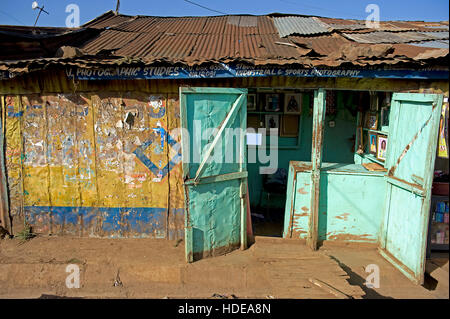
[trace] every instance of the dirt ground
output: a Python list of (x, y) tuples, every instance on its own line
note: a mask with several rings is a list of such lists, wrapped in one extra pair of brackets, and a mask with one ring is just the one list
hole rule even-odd
[[(0, 298), (38, 298), (48, 296), (92, 298), (303, 298), (310, 299), (357, 298), (449, 298), (444, 294), (413, 284), (378, 254), (375, 246), (350, 244), (326, 244), (319, 251), (311, 252), (302, 241), (268, 237), (256, 237), (256, 242), (246, 251), (235, 251), (227, 255), (186, 264), (184, 258), (184, 242), (152, 239), (115, 239), (52, 237), (38, 237), (25, 242), (15, 239), (0, 240)], [(380, 271), (380, 288), (367, 288), (364, 283), (368, 275), (364, 268), (370, 264), (378, 264)], [(81, 288), (66, 288), (66, 279), (69, 274), (66, 270), (68, 264), (79, 265)]]

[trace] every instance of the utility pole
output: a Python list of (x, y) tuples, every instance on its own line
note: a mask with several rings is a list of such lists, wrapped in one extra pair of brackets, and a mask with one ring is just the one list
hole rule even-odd
[(116, 15), (119, 14), (120, 2), (120, 0), (117, 0), (116, 8), (115, 13)]

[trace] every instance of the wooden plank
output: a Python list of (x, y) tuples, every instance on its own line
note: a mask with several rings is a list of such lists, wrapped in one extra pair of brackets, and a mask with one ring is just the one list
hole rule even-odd
[(418, 279), (421, 285), (424, 283), (426, 262), (426, 250), (428, 230), (432, 191), (432, 185), (434, 177), (434, 171), (436, 155), (436, 150), (438, 146), (439, 123), (443, 102), (443, 94), (433, 95), (431, 96), (434, 97), (432, 115), (432, 119), (428, 125), (431, 125), (431, 132), (428, 145), (426, 163), (426, 169), (425, 167), (426, 174), (423, 179), (423, 187), (425, 191), (425, 199), (423, 203), (420, 216), (422, 227), (418, 235), (421, 236), (421, 241), (420, 262), (421, 260)]
[[(186, 97), (183, 93), (186, 88), (179, 87), (180, 108), (181, 136), (182, 160), (182, 172), (183, 180), (189, 176), (190, 150), (190, 143), (187, 122), (187, 112)], [(185, 238), (185, 258), (187, 263), (193, 262), (193, 245), (192, 228), (190, 224), (189, 197), (187, 186), (184, 186), (185, 216), (185, 232), (184, 230)]]
[(5, 142), (5, 135), (4, 135), (6, 119), (6, 107), (4, 101), (4, 97), (1, 97), (0, 129), (0, 201), (0, 210), (1, 226), (5, 228), (11, 235), (12, 232), (9, 215), (8, 198), (8, 193), (6, 175), (6, 164), (4, 151), (5, 149), (4, 140)]
[(348, 296), (337, 289), (318, 279), (314, 278), (309, 278), (309, 281), (315, 285), (330, 293), (335, 296), (339, 299), (350, 299), (349, 296)]
[(182, 159), (182, 163), (183, 179), (189, 177), (190, 150), (190, 142), (187, 123), (187, 107), (186, 103), (187, 103), (185, 94), (182, 92), (187, 88), (180, 87), (179, 91), (180, 91), (179, 95), (180, 101), (180, 111), (181, 129), (182, 127), (181, 133), (181, 137)]
[[(246, 152), (247, 149), (245, 140), (246, 136), (247, 118), (247, 99), (244, 99), (240, 108), (240, 127), (241, 131), (240, 140), (240, 152), (239, 156), (240, 172), (243, 173), (247, 173)], [(245, 250), (247, 247), (247, 177), (241, 180), (240, 190), (241, 206), (241, 230), (241, 247), (240, 245), (241, 250)]]
[(395, 97), (395, 100), (400, 101), (404, 101), (423, 102), (434, 102), (436, 101), (432, 94), (414, 93), (394, 93)]
[(212, 183), (226, 181), (236, 179), (243, 179), (248, 177), (248, 172), (246, 171), (244, 172), (237, 172), (226, 174), (211, 176), (204, 177), (200, 178), (196, 183), (194, 179), (192, 179), (186, 180), (184, 184), (187, 185), (195, 185)]
[(308, 245), (313, 251), (318, 249), (317, 243), (318, 241), (319, 204), (320, 186), (320, 171), (322, 160), (323, 137), (324, 129), (323, 129), (325, 114), (325, 100), (326, 94), (324, 89), (315, 90), (314, 97), (313, 124), (313, 133), (312, 154), (311, 163), (312, 161), (311, 184), (311, 210), (309, 218), (309, 225), (308, 229), (309, 233), (308, 238)]
[(241, 250), (245, 250), (247, 247), (247, 222), (246, 224), (247, 218), (247, 208), (246, 197), (247, 179), (245, 178), (241, 180), (240, 190), (241, 202), (241, 208), (240, 206), (241, 211), (240, 218), (241, 218), (240, 222), (241, 244), (240, 246)]
[(362, 167), (363, 166), (369, 171), (380, 171), (385, 172), (388, 170), (379, 164), (377, 163), (362, 163)]
[(411, 192), (419, 196), (425, 197), (425, 190), (419, 185), (415, 185), (402, 180), (394, 177), (392, 176), (385, 176), (386, 181), (391, 184)]

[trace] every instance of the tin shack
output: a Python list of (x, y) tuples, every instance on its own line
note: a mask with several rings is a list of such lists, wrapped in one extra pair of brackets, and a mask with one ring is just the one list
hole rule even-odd
[[(314, 250), (325, 240), (374, 243), (381, 253), (407, 276), (418, 283), (423, 281), (427, 230), (434, 170), (448, 171), (448, 141), (439, 130), (442, 110), (448, 109), (448, 80), (449, 22), (382, 21), (376, 29), (366, 26), (364, 21), (282, 14), (199, 17), (130, 16), (107, 12), (79, 28), (60, 28), (0, 26), (0, 80), (1, 120), (0, 157), (1, 225), (13, 234), (29, 224), (35, 233), (92, 237), (140, 237), (185, 239), (187, 261), (223, 254), (239, 247), (247, 248), (247, 234), (252, 229), (257, 234), (303, 239)], [(436, 157), (438, 145), (447, 150), (447, 157)]]

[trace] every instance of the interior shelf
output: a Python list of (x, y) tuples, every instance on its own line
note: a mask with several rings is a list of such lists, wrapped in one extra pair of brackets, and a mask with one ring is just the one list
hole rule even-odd
[(390, 134), (386, 131), (375, 130), (373, 129), (363, 128), (363, 130), (367, 131), (371, 131), (377, 133), (385, 135), (389, 135)]
[(363, 158), (379, 164), (384, 167), (384, 162), (380, 160), (379, 160), (374, 156), (372, 154), (368, 154), (364, 153), (365, 154), (356, 154)]

